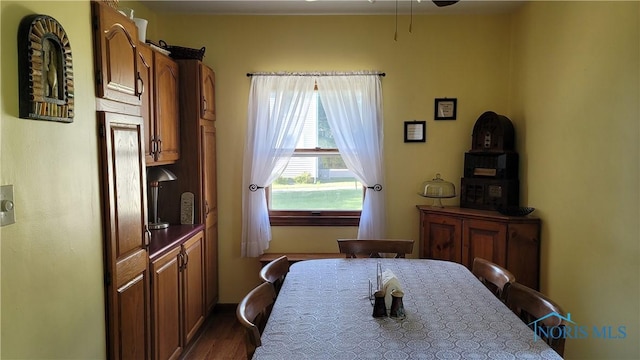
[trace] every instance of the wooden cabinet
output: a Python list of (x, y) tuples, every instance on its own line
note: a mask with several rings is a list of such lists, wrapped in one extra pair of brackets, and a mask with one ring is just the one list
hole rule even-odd
[(184, 257), (183, 274), (183, 298), (184, 306), (183, 310), (184, 318), (184, 343), (187, 344), (194, 336), (204, 320), (204, 236), (202, 231), (192, 238), (188, 240), (182, 245)]
[(177, 161), (180, 155), (180, 136), (179, 85), (179, 69), (177, 63), (167, 56), (156, 51), (153, 51), (153, 62), (154, 84), (153, 90), (154, 112), (153, 116), (154, 128), (152, 143), (155, 164), (164, 164)]
[(141, 117), (110, 113), (98, 112), (102, 177), (102, 188), (105, 237), (105, 291), (107, 318), (108, 358), (113, 359), (150, 359), (150, 320), (149, 261), (148, 249), (150, 240), (146, 228), (146, 208), (145, 165), (143, 155), (143, 126)]
[(181, 337), (180, 320), (181, 322), (181, 293), (180, 289), (181, 281), (181, 266), (180, 262), (182, 251), (181, 247), (178, 247), (151, 263), (151, 268), (153, 276), (153, 291), (154, 355), (154, 359), (177, 359), (183, 350), (183, 343)]
[(143, 91), (141, 97), (141, 115), (144, 121), (144, 127), (145, 135), (144, 148), (145, 160), (147, 165), (155, 162), (155, 112), (153, 94), (154, 83), (153, 50), (149, 46), (142, 44), (138, 44), (138, 68), (143, 82), (147, 87), (146, 91)]
[(539, 273), (540, 219), (531, 216), (521, 217), (505, 216), (493, 211), (488, 211), (453, 207), (437, 208), (426, 206), (418, 206), (420, 213), (420, 257), (453, 261), (466, 265), (470, 270), (475, 257), (482, 257), (506, 268), (516, 276), (517, 281), (535, 289), (539, 289)]
[(141, 114), (145, 121), (145, 157), (147, 165), (160, 165), (174, 162), (179, 159), (180, 153), (179, 122), (179, 96), (178, 92), (179, 80), (179, 69), (177, 63), (167, 56), (155, 51), (145, 44), (139, 44), (139, 66), (141, 77), (148, 86), (142, 94)]
[(207, 125), (201, 125), (202, 146), (201, 157), (201, 164), (203, 164), (202, 183), (202, 189), (204, 201), (204, 222), (206, 229), (205, 233), (206, 237), (205, 245), (206, 255), (205, 269), (206, 291), (205, 302), (207, 311), (211, 311), (218, 299), (218, 234), (217, 230), (218, 224), (217, 195), (216, 150), (216, 130), (215, 126)]
[(137, 45), (138, 41), (137, 28), (134, 22), (121, 14), (101, 1), (92, 1), (92, 19), (94, 30), (94, 54), (96, 73), (96, 87), (97, 97), (134, 105), (140, 105), (142, 92), (144, 84), (139, 75)]
[(204, 284), (203, 275), (204, 261), (203, 232), (201, 231), (180, 245), (152, 262), (151, 267), (153, 275), (152, 286), (153, 292), (154, 346), (154, 359), (177, 359), (196, 333), (204, 321)]
[(218, 240), (217, 229), (218, 225), (216, 163), (216, 135), (215, 118), (215, 79), (214, 72), (199, 60), (177, 60), (180, 70), (180, 104), (181, 120), (180, 125), (181, 147), (180, 160), (167, 168), (176, 174), (177, 180), (163, 183), (163, 191), (166, 195), (159, 203), (161, 217), (171, 223), (180, 223), (179, 211), (174, 210), (180, 208), (180, 195), (184, 192), (192, 192), (194, 196), (194, 223), (205, 225), (205, 296), (208, 313), (218, 300)]
[(212, 69), (211, 69), (200, 62), (198, 64), (200, 82), (199, 80), (201, 94), (200, 95), (201, 99), (200, 108), (200, 117), (205, 120), (216, 121), (215, 102), (215, 74)]

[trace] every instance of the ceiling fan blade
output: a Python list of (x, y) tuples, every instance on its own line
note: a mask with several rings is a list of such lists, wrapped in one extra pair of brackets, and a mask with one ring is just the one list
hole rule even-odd
[(433, 2), (436, 6), (441, 7), (452, 5), (458, 2), (460, 0), (433, 0)]

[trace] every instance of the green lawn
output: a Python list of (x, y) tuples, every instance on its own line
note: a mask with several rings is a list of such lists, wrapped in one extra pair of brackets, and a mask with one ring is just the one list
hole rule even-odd
[(329, 183), (307, 184), (283, 185), (273, 184), (271, 194), (271, 208), (274, 210), (361, 210), (363, 193), (361, 184), (351, 181), (349, 182), (339, 182)]

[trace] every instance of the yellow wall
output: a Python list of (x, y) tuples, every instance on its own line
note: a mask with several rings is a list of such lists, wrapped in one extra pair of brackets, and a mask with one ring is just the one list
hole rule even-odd
[[(627, 340), (568, 340), (567, 358), (640, 358), (638, 340), (639, 304), (639, 157), (639, 3), (532, 2), (514, 15), (480, 15), (414, 16), (413, 34), (408, 33), (408, 16), (399, 16), (398, 41), (393, 42), (394, 16), (186, 16), (155, 14), (134, 1), (135, 14), (149, 19), (148, 39), (186, 46), (207, 48), (205, 60), (217, 73), (221, 303), (236, 303), (257, 281), (257, 260), (240, 258), (242, 157), (249, 81), (245, 74), (252, 71), (285, 71), (378, 69), (388, 73), (382, 81), (384, 94), (386, 185), (389, 237), (418, 238), (418, 215), (415, 205), (430, 202), (416, 195), (421, 182), (439, 173), (459, 186), (464, 154), (469, 148), (473, 123), (484, 110), (493, 110), (514, 120), (521, 159), (522, 203), (537, 207), (536, 214), (543, 219), (542, 250), (542, 287), (582, 325), (627, 325)], [(17, 224), (0, 228), (2, 358), (105, 358), (105, 340), (102, 277), (102, 241), (89, 8), (88, 2), (27, 2), (2, 0), (0, 8), (2, 51), (0, 58), (0, 185), (15, 185)], [(74, 124), (18, 119), (16, 34), (20, 18), (33, 12), (55, 17), (69, 34), (73, 52), (77, 107)], [(276, 228), (270, 251), (336, 251), (335, 238), (356, 236), (356, 228)], [(434, 97), (458, 97), (458, 121), (432, 121)], [(403, 120), (427, 120), (427, 142), (420, 145), (403, 143)]]
[[(220, 265), (221, 303), (237, 303), (257, 282), (258, 262), (254, 259), (241, 259), (240, 254), (241, 222), (242, 161), (250, 80), (245, 73), (255, 71), (343, 71), (373, 69), (387, 72), (383, 79), (386, 177), (385, 189), (388, 207), (388, 236), (418, 239), (418, 212), (414, 205), (431, 202), (417, 195), (421, 183), (440, 172), (444, 178), (459, 185), (462, 172), (463, 153), (470, 148), (472, 127), (479, 114), (488, 109), (503, 113), (507, 110), (508, 96), (509, 36), (509, 15), (473, 16), (413, 16), (413, 34), (408, 33), (409, 16), (399, 17), (398, 41), (394, 42), (394, 16), (182, 16), (172, 15), (157, 15), (160, 24), (181, 24), (159, 34), (169, 43), (198, 48), (206, 46), (205, 62), (216, 71), (216, 102), (217, 108)], [(297, 251), (338, 252), (336, 237), (356, 237), (357, 228), (300, 227), (294, 228), (274, 227), (270, 252)], [(433, 121), (433, 104), (436, 97), (458, 97), (458, 121)], [(404, 120), (427, 120), (427, 143), (403, 143)], [(448, 204), (455, 204), (458, 199), (452, 199)]]
[[(105, 336), (100, 195), (96, 122), (94, 99), (90, 6), (88, 2), (31, 2), (3, 0), (0, 5), (2, 53), (1, 64), (0, 185), (14, 184), (16, 223), (0, 228), (1, 244), (1, 281), (2, 359), (20, 358), (29, 359), (43, 358), (96, 359), (105, 357)], [(51, 15), (63, 26), (69, 37), (72, 49), (76, 107), (74, 122), (67, 124), (18, 118), (17, 30), (20, 19), (33, 13)]]
[(640, 241), (639, 145), (640, 93), (640, 7), (638, 2), (532, 2), (513, 18), (514, 75), (512, 80), (513, 96), (512, 111), (520, 141), (519, 152), (523, 160), (521, 175), (524, 193), (530, 205), (537, 207), (536, 215), (542, 217), (542, 290), (561, 304), (575, 322), (583, 326), (626, 326), (627, 338), (623, 340), (579, 339), (567, 341), (566, 358), (583, 359), (640, 359), (639, 331), (640, 315)]

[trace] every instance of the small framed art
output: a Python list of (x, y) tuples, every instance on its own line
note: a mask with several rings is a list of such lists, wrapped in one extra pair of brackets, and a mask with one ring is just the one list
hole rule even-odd
[(436, 98), (434, 106), (435, 110), (434, 111), (434, 120), (455, 120), (457, 111), (457, 98)]
[(404, 121), (404, 142), (426, 142), (426, 121), (417, 121)]

